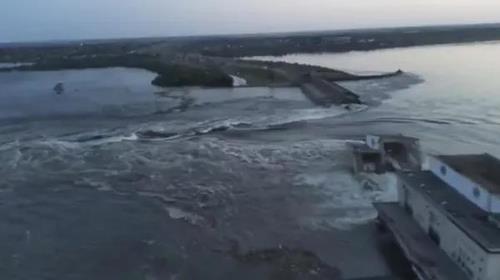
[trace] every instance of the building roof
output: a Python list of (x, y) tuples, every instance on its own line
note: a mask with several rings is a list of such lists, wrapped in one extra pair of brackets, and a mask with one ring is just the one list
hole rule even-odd
[(449, 186), (429, 171), (416, 172), (398, 173), (399, 178), (403, 181), (404, 184), (420, 193), (437, 208), (444, 212), (447, 217), (474, 241), (487, 251), (495, 253), (500, 253), (500, 228), (493, 223), (489, 221), (490, 217), (494, 216), (498, 219), (498, 215), (492, 215), (484, 211), (461, 195), (456, 190)]
[(349, 145), (353, 151), (357, 153), (370, 154), (380, 154), (380, 152), (379, 150), (375, 150), (371, 148), (367, 145), (363, 143), (349, 143)]
[(436, 157), (456, 171), (467, 177), (488, 190), (490, 192), (496, 194), (500, 194), (500, 160), (488, 154), (478, 154), (474, 155), (464, 155), (442, 156), (438, 156)]
[(419, 142), (420, 140), (420, 139), (413, 137), (408, 136), (401, 134), (371, 134), (368, 136), (373, 136), (378, 137), (383, 141), (406, 141)]

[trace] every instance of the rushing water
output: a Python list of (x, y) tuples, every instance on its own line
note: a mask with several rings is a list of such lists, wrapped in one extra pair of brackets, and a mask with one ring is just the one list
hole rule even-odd
[[(386, 274), (388, 270), (379, 250), (371, 221), (375, 216), (371, 201), (394, 197), (393, 188), (365, 189), (350, 175), (350, 156), (344, 146), (349, 137), (339, 137), (321, 128), (317, 133), (306, 130), (309, 122), (352, 113), (338, 108), (317, 108), (296, 88), (183, 89), (161, 89), (149, 85), (154, 75), (146, 71), (130, 69), (100, 69), (100, 70), (11, 73), (0, 74), (0, 178), (0, 279), (336, 279), (340, 269), (344, 277)], [(53, 86), (63, 82), (64, 92), (57, 95)], [(372, 264), (370, 269), (359, 271), (359, 262)]]
[[(500, 80), (493, 75), (500, 70), (498, 43), (401, 49), (361, 53), (288, 56), (276, 59), (323, 65), (357, 71), (387, 71), (401, 68), (413, 74), (382, 80), (344, 83), (372, 105), (351, 110), (315, 107), (295, 88), (181, 89), (162, 89), (149, 85), (154, 75), (146, 71), (130, 69), (111, 69), (0, 74), (0, 219), (0, 279), (162, 279), (333, 279), (390, 274), (372, 222), (376, 215), (371, 202), (394, 199), (394, 178), (378, 178), (388, 180), (381, 188), (365, 188), (351, 173), (351, 156), (344, 144), (358, 140), (366, 133), (403, 133), (421, 138), (425, 149), (430, 152), (490, 152), (499, 156), (498, 142), (500, 94), (495, 90)], [(57, 95), (52, 88), (62, 81), (65, 91)]]

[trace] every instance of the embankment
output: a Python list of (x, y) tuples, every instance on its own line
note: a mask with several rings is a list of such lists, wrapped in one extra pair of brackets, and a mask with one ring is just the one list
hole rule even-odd
[(325, 79), (317, 77), (312, 77), (307, 81), (300, 86), (305, 95), (314, 103), (319, 106), (329, 107), (333, 105), (356, 104), (362, 104), (359, 96), (334, 82), (329, 81)]

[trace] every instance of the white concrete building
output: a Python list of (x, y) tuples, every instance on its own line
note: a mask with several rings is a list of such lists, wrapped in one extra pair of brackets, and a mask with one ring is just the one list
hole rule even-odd
[(470, 155), (448, 156), (441, 156), (429, 157), (430, 170), (438, 177), (465, 197), (483, 210), (490, 213), (500, 213), (500, 187), (497, 186), (500, 184), (500, 169), (498, 169), (500, 161), (489, 155), (486, 154), (482, 155)]
[(489, 155), (432, 156), (429, 160), (430, 171), (399, 173), (399, 203), (428, 235), (465, 273), (469, 279), (478, 280), (500, 280), (500, 272), (500, 161)]
[(349, 145), (353, 152), (353, 165), (354, 173), (366, 172), (369, 173), (383, 173), (387, 171), (400, 170), (410, 171), (411, 170), (420, 170), (421, 166), (421, 157), (420, 144), (418, 139), (401, 135), (367, 135), (365, 139), (364, 143), (350, 143)]

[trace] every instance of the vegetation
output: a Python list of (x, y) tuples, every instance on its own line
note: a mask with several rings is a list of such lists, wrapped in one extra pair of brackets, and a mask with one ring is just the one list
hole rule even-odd
[(186, 42), (182, 51), (199, 53), (206, 56), (227, 57), (244, 57), (253, 56), (284, 55), (292, 53), (311, 53), (361, 51), (401, 47), (456, 43), (463, 43), (496, 40), (500, 40), (500, 25), (496, 24), (489, 25), (454, 26), (442, 27), (415, 27), (337, 31), (329, 32), (310, 32), (283, 34), (217, 37), (207, 38)]
[(167, 87), (186, 86), (195, 86), (218, 87), (231, 87), (233, 84), (233, 79), (221, 71), (212, 69), (200, 68), (176, 64), (178, 65), (170, 65), (166, 66), (164, 65), (159, 73), (160, 73), (152, 82), (154, 85)]

